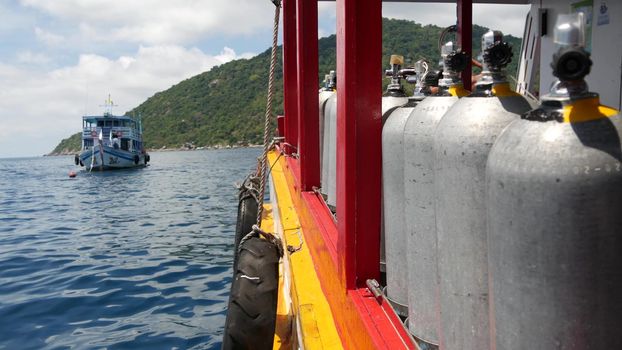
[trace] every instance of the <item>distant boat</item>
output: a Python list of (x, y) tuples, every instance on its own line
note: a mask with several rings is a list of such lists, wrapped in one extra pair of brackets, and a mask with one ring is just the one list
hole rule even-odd
[(112, 114), (113, 103), (109, 96), (104, 106), (105, 110), (102, 116), (82, 116), (82, 144), (81, 153), (75, 155), (75, 165), (86, 166), (86, 170), (106, 170), (146, 166), (150, 160), (149, 154), (145, 152), (142, 136), (142, 123), (140, 118), (134, 118), (127, 116), (116, 116)]

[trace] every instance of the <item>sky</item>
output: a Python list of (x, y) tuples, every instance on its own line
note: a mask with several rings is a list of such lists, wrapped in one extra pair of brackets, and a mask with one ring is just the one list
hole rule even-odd
[[(183, 80), (235, 59), (249, 58), (267, 49), (271, 43), (271, 33), (274, 7), (269, 0), (135, 0), (129, 1), (105, 0), (0, 0), (0, 144), (0, 158), (44, 155), (51, 151), (61, 140), (80, 130), (82, 114), (102, 114), (102, 107), (109, 93), (116, 106), (113, 113), (121, 114), (132, 109), (157, 92), (164, 90)], [(446, 26), (455, 23), (455, 4), (423, 4), (385, 3), (382, 10), (385, 17), (414, 20), (419, 23)], [(474, 5), (474, 23), (497, 29), (521, 37), (528, 7), (519, 5)], [(335, 33), (335, 3), (319, 2), (319, 35), (326, 36)]]

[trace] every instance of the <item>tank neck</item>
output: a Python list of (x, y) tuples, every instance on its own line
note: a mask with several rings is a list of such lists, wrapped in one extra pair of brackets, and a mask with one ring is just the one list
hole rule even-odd
[(550, 90), (549, 94), (543, 98), (548, 98), (560, 100), (573, 100), (592, 97), (597, 94), (590, 92), (588, 85), (585, 80), (571, 81), (563, 81), (557, 80), (553, 85)]
[(443, 74), (443, 79), (442, 77), (439, 81), (439, 88), (445, 88), (449, 89), (450, 88), (458, 85), (462, 85), (458, 72), (448, 71), (449, 70), (444, 70), (442, 74)]
[(483, 65), (483, 70), (479, 79), (476, 84), (476, 87), (482, 85), (480, 86), (492, 85), (507, 84), (508, 82), (506, 75), (505, 69), (493, 69), (485, 63)]
[(586, 104), (585, 100), (589, 100), (588, 105), (600, 105), (599, 95), (596, 93), (590, 92), (587, 84), (584, 80), (574, 81), (563, 81), (557, 80), (552, 86), (549, 93), (541, 98), (541, 104), (542, 108), (563, 110), (566, 107), (577, 103)]

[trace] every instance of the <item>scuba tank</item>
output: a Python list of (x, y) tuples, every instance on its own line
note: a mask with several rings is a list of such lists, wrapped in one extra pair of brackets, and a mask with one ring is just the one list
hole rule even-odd
[(326, 116), (325, 111), (326, 104), (329, 98), (335, 95), (336, 79), (335, 71), (331, 69), (330, 73), (325, 75), (324, 83), (323, 87), (319, 90), (319, 119), (320, 157), (320, 168), (321, 180), (325, 179), (326, 177), (324, 173), (327, 169), (324, 160), (324, 156), (323, 152), (324, 148), (324, 134), (325, 126), (326, 122), (325, 117)]
[(399, 243), (403, 248), (403, 254), (407, 255), (408, 269), (406, 279), (408, 284), (409, 330), (417, 339), (423, 348), (422, 342), (438, 345), (439, 311), (436, 248), (436, 232), (434, 207), (434, 132), (441, 117), (459, 98), (469, 93), (463, 87), (459, 77), (460, 72), (465, 69), (469, 58), (466, 54), (455, 48), (453, 42), (448, 42), (441, 49), (443, 72), (443, 77), (439, 82), (439, 92), (426, 98), (416, 106), (405, 124), (403, 132), (404, 146), (403, 145), (404, 158), (402, 166), (402, 195), (406, 198), (403, 209), (405, 220), (404, 233)]
[[(406, 237), (404, 229), (404, 159), (403, 132), (406, 122), (414, 108), (425, 96), (421, 78), (427, 71), (427, 63), (423, 61), (417, 61), (413, 69), (394, 71), (394, 75), (401, 74), (409, 77), (414, 76), (415, 88), (414, 93), (403, 106), (393, 109), (388, 115), (382, 130), (382, 163), (383, 226), (381, 241), (381, 266), (385, 265), (387, 284), (387, 298), (400, 316), (407, 317), (407, 301), (408, 289), (407, 271), (408, 265), (404, 260), (406, 252)], [(402, 97), (383, 97), (383, 107), (389, 104), (389, 98), (394, 102)], [(387, 89), (387, 93), (391, 93), (391, 89)], [(397, 86), (403, 91), (398, 82)]]
[(489, 349), (488, 269), (485, 194), (485, 169), (488, 153), (497, 135), (512, 121), (532, 108), (526, 99), (510, 90), (504, 71), (512, 56), (511, 46), (502, 40), (502, 33), (498, 31), (489, 31), (482, 36), (483, 69), (482, 76), (476, 84), (476, 91), (458, 101), (448, 110), (439, 123), (434, 137), (435, 167), (434, 185), (436, 202), (437, 258), (439, 282), (441, 318), (440, 323), (440, 345), (441, 349), (480, 350)]
[(322, 155), (321, 192), (325, 198), (327, 205), (334, 213), (336, 209), (336, 155), (337, 101), (337, 94), (335, 93), (326, 100), (324, 111), (324, 125)]
[(521, 119), (514, 122), (501, 134), (490, 152), (487, 171), (489, 243), (489, 263), (491, 284), (493, 339), (497, 349), (622, 349), (622, 340), (619, 336), (622, 311), (622, 179), (622, 118), (617, 111), (600, 104), (598, 95), (589, 91), (584, 79), (591, 67), (590, 54), (584, 49), (582, 13), (559, 17), (554, 36), (559, 49), (553, 57), (553, 74), (559, 79), (537, 109), (523, 115)]
[[(331, 71), (327, 79), (329, 80), (325, 86), (325, 90), (329, 89), (333, 91), (322, 91), (320, 94), (320, 104), (322, 107), (320, 110), (320, 150), (321, 160), (320, 164), (321, 172), (321, 188), (320, 192), (329, 206), (332, 206), (331, 210), (334, 210), (336, 203), (336, 144), (337, 108), (336, 104), (337, 94), (335, 93), (336, 83), (335, 71)], [(325, 99), (322, 103), (323, 97)]]

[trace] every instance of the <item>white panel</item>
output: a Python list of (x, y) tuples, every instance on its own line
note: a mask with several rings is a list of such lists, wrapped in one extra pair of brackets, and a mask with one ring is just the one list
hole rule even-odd
[[(594, 0), (594, 15), (592, 29), (592, 55), (593, 65), (592, 70), (587, 80), (591, 90), (600, 94), (602, 103), (621, 110), (620, 91), (621, 93), (622, 57), (622, 46), (620, 42), (622, 39), (622, 1), (618, 0), (610, 0), (604, 1), (598, 0)], [(609, 24), (599, 25), (597, 23), (601, 3), (605, 3), (608, 9), (608, 14)]]

